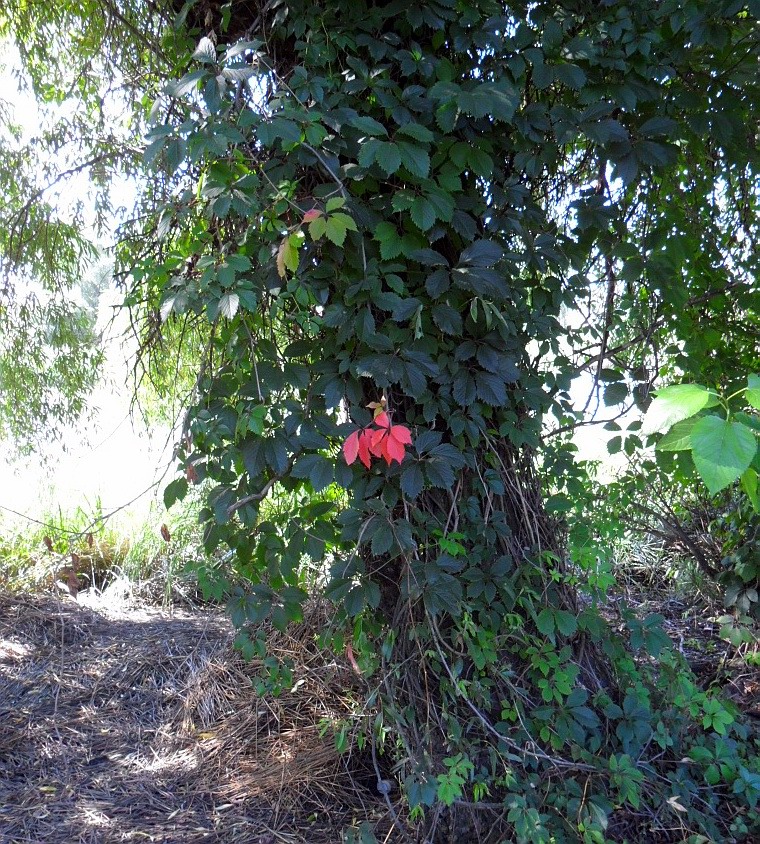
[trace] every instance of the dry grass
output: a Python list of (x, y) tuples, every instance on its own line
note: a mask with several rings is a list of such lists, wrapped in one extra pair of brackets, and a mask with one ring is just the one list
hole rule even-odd
[(82, 606), (73, 600), (0, 594), (0, 840), (1, 844), (97, 842), (216, 842), (337, 844), (346, 825), (367, 819), (386, 841), (389, 825), (382, 798), (372, 794), (366, 760), (338, 754), (328, 724), (357, 717), (354, 701), (347, 693), (353, 678), (346, 666), (328, 662), (313, 644), (309, 619), (290, 635), (273, 635), (271, 649), (294, 660), (297, 688), (276, 698), (256, 698), (250, 683), (256, 667), (245, 663), (232, 649), (233, 630), (220, 611), (165, 612), (121, 604)]

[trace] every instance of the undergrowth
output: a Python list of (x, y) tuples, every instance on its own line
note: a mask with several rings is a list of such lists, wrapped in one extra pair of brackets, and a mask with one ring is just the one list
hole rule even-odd
[(146, 512), (126, 511), (113, 515), (106, 515), (100, 497), (67, 510), (63, 505), (24, 516), (0, 517), (0, 586), (13, 590), (37, 592), (60, 588), (76, 593), (87, 588), (104, 589), (117, 578), (136, 584), (150, 581), (161, 586), (154, 593), (168, 602), (179, 583), (196, 578), (188, 572), (203, 555), (196, 503), (189, 501), (169, 515), (153, 502)]

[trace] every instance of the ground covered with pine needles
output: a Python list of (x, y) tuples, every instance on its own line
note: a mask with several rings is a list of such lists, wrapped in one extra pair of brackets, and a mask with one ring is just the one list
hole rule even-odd
[[(314, 630), (324, 628), (326, 608), (315, 603), (304, 621), (284, 634), (270, 630), (269, 652), (292, 662), (294, 685), (277, 697), (257, 697), (252, 684), (262, 663), (244, 661), (233, 648), (234, 629), (219, 608), (166, 609), (106, 591), (102, 596), (57, 597), (0, 592), (0, 844), (155, 842), (161, 844), (212, 842), (239, 844), (337, 844), (346, 828), (366, 822), (381, 842), (395, 840), (389, 802), (403, 815), (398, 787), (387, 798), (377, 794), (377, 779), (370, 753), (339, 753), (335, 733), (365, 727), (361, 702), (366, 691), (344, 659), (335, 659), (316, 648)], [(611, 599), (604, 613), (614, 626), (624, 627), (619, 614), (621, 602), (665, 616), (664, 627), (705, 688), (717, 684), (749, 717), (760, 718), (760, 670), (719, 637), (713, 609), (702, 603), (674, 599), (669, 591), (652, 584), (644, 591), (625, 588)]]
[(340, 842), (342, 828), (364, 819), (382, 827), (387, 804), (372, 789), (366, 760), (336, 751), (333, 726), (357, 718), (350, 669), (335, 662), (326, 664), (305, 624), (286, 635), (272, 634), (274, 650), (295, 660), (297, 687), (276, 698), (258, 698), (251, 687), (257, 665), (244, 662), (232, 648), (233, 630), (221, 610), (167, 611), (121, 602), (117, 606), (101, 601), (87, 607), (70, 598), (0, 594), (0, 843), (41, 842), (52, 844), (131, 842), (237, 842), (255, 844)]

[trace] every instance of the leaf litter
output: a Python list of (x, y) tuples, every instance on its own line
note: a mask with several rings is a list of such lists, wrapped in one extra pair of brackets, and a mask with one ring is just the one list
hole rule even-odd
[(52, 844), (132, 842), (262, 844), (336, 844), (347, 826), (365, 821), (383, 838), (390, 827), (383, 798), (367, 786), (374, 778), (366, 758), (337, 751), (334, 735), (339, 724), (357, 724), (356, 679), (348, 665), (328, 660), (315, 644), (313, 631), (324, 621), (325, 607), (316, 603), (303, 623), (284, 633), (270, 631), (270, 652), (293, 661), (295, 686), (278, 697), (256, 697), (251, 681), (261, 664), (247, 663), (233, 649), (234, 630), (221, 610), (204, 608), (192, 612), (126, 605), (85, 607), (73, 599), (0, 593), (0, 843), (34, 842)]

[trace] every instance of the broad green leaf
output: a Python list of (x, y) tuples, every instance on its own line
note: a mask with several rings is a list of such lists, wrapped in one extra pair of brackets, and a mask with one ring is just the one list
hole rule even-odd
[[(437, 458), (430, 458), (424, 462), (426, 476), (429, 483), (433, 486), (443, 489), (449, 489), (454, 486), (455, 479), (455, 475), (450, 463), (443, 459)], [(473, 393), (474, 391), (474, 382), (473, 384)]]
[(263, 435), (265, 427), (265, 420), (268, 408), (264, 405), (259, 405), (254, 407), (250, 414), (248, 425), (249, 430), (253, 433), (259, 436)]
[(567, 495), (561, 494), (555, 494), (548, 498), (545, 505), (548, 512), (553, 513), (566, 513), (573, 509), (573, 502)]
[(165, 506), (168, 510), (175, 502), (183, 499), (187, 493), (188, 489), (188, 481), (183, 477), (174, 480), (165, 488), (163, 496)]
[(401, 157), (401, 162), (406, 170), (413, 176), (423, 179), (427, 179), (430, 169), (430, 159), (428, 153), (420, 147), (408, 142), (400, 141), (397, 146)]
[(393, 544), (393, 528), (389, 521), (385, 519), (381, 519), (378, 523), (377, 527), (372, 535), (371, 546), (372, 553), (377, 556), (381, 556), (389, 551)]
[(691, 433), (697, 420), (694, 416), (676, 423), (660, 440), (656, 446), (656, 451), (679, 451), (691, 449)]
[(363, 611), (365, 604), (365, 592), (362, 585), (354, 585), (347, 594), (344, 599), (344, 608), (348, 616), (353, 617), (358, 615)]
[(415, 225), (423, 232), (429, 230), (434, 225), (436, 218), (435, 208), (427, 198), (419, 196), (413, 200), (410, 210), (411, 217)]
[(414, 499), (419, 495), (424, 486), (424, 479), (422, 471), (419, 465), (414, 462), (408, 462), (402, 474), (400, 483), (402, 491), (407, 498)]
[(425, 142), (432, 142), (434, 139), (434, 135), (428, 128), (416, 123), (410, 123), (397, 129), (397, 135), (404, 135), (418, 141)]
[(396, 172), (401, 167), (401, 155), (399, 151), (399, 147), (394, 143), (390, 142), (383, 142), (379, 144), (375, 157), (375, 161), (385, 173), (389, 176)]
[(228, 319), (232, 319), (238, 311), (240, 299), (236, 293), (227, 293), (219, 300), (219, 312)]
[(374, 136), (387, 136), (387, 131), (383, 125), (373, 118), (368, 116), (357, 116), (348, 121), (348, 125), (367, 135)]
[(459, 312), (447, 304), (440, 303), (433, 306), (432, 311), (432, 318), (436, 325), (446, 334), (457, 336), (461, 335), (463, 326), (461, 316)]
[(486, 268), (492, 266), (498, 262), (502, 256), (504, 251), (500, 245), (492, 241), (486, 240), (478, 240), (465, 249), (460, 256), (460, 264), (464, 264), (476, 267)]
[(576, 632), (578, 626), (576, 617), (568, 611), (564, 610), (555, 610), (554, 614), (556, 626), (560, 633), (565, 636), (571, 636)]
[(499, 407), (506, 403), (506, 387), (503, 379), (497, 375), (493, 373), (485, 371), (479, 371), (475, 375), (477, 394), (480, 399), (491, 406)]
[(380, 243), (380, 250), (381, 258), (386, 261), (397, 257), (401, 254), (402, 248), (402, 242), (396, 226), (389, 222), (383, 221), (377, 225), (374, 236), (374, 239)]
[(628, 386), (623, 382), (614, 382), (604, 387), (603, 399), (605, 406), (613, 406), (618, 405), (625, 401), (629, 393)]
[(552, 83), (554, 76), (554, 72), (552, 67), (546, 65), (542, 62), (533, 65), (532, 80), (535, 86), (540, 90), (547, 88)]
[(539, 631), (546, 636), (553, 636), (556, 626), (554, 612), (548, 608), (544, 608), (538, 615), (536, 619), (536, 624)]
[(642, 427), (642, 434), (663, 433), (669, 430), (675, 423), (693, 416), (706, 407), (714, 406), (717, 402), (716, 395), (702, 385), (694, 384), (681, 384), (670, 386), (660, 390), (646, 413)]
[(345, 199), (340, 196), (332, 197), (328, 199), (325, 205), (325, 211), (328, 215), (340, 208), (344, 207), (345, 203)]
[(292, 477), (308, 479), (311, 483), (315, 491), (320, 491), (333, 482), (333, 465), (332, 461), (322, 455), (314, 454), (305, 454), (298, 458), (294, 465), (291, 473)]
[(760, 501), (758, 498), (758, 475), (754, 468), (748, 467), (741, 477), (741, 487), (747, 496), (756, 514), (760, 512)]
[(356, 231), (356, 225), (352, 218), (345, 214), (338, 212), (328, 217), (326, 222), (325, 233), (328, 239), (341, 248), (345, 242), (347, 230)]
[(672, 119), (664, 117), (655, 117), (646, 121), (639, 127), (638, 132), (642, 137), (665, 136), (672, 134), (677, 127), (677, 123)]
[(208, 37), (204, 36), (200, 40), (192, 56), (192, 58), (202, 62), (206, 62), (215, 63), (217, 58), (216, 49), (215, 45)]
[(760, 409), (760, 375), (750, 374), (748, 377), (748, 387), (745, 394), (748, 402), (751, 406), (757, 409)]
[(244, 82), (260, 73), (259, 69), (255, 67), (228, 67), (223, 69), (222, 74), (226, 80), (234, 82)]
[(381, 143), (375, 139), (372, 138), (362, 143), (358, 155), (358, 162), (362, 167), (369, 168), (376, 159)]
[(172, 97), (179, 98), (196, 90), (199, 82), (209, 77), (208, 71), (201, 69), (190, 72), (177, 81), (169, 83), (165, 88), (165, 93)]
[(309, 233), (313, 240), (317, 241), (326, 234), (327, 226), (327, 218), (323, 216), (319, 216), (308, 224)]
[(425, 284), (426, 291), (431, 298), (435, 299), (439, 297), (449, 289), (450, 285), (450, 273), (446, 270), (441, 269), (436, 271), (427, 277)]
[(622, 446), (622, 436), (616, 436), (609, 439), (607, 443), (607, 450), (610, 455), (620, 453)]
[(571, 88), (578, 90), (583, 87), (586, 81), (586, 73), (577, 65), (570, 62), (565, 64), (557, 65), (554, 70), (555, 79)]
[(715, 494), (735, 481), (748, 469), (757, 450), (757, 439), (750, 429), (738, 422), (723, 419), (717, 416), (708, 416), (696, 421), (691, 436), (692, 454), (696, 467), (711, 495)]

